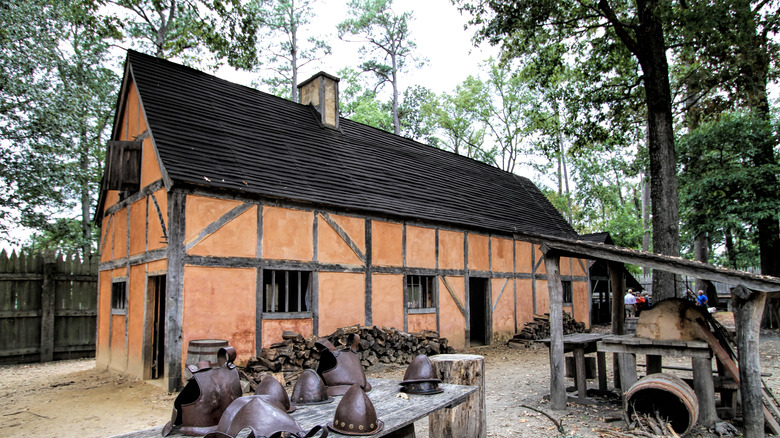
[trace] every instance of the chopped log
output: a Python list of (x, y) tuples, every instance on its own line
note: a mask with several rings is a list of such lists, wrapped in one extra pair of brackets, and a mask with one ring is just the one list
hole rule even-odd
[(478, 391), (474, 392), (461, 404), (451, 408), (444, 408), (429, 415), (429, 437), (434, 438), (443, 438), (447, 437), (466, 438), (485, 437), (487, 429), (485, 403), (484, 366), (484, 358), (478, 355), (444, 354), (429, 357), (441, 380), (445, 383), (465, 385), (475, 385), (479, 387)]

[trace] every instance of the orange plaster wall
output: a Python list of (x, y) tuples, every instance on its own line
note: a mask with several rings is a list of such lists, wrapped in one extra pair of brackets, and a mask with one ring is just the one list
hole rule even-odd
[(237, 350), (237, 362), (244, 362), (255, 354), (255, 342), (256, 300), (255, 296), (256, 280), (256, 270), (249, 268), (218, 268), (191, 266), (185, 266), (183, 284), (183, 307), (182, 326), (183, 332), (182, 365), (186, 360), (186, 351), (190, 341), (196, 339), (225, 339)]
[(464, 269), (464, 234), (457, 232), (441, 230), (439, 232), (439, 269)]
[(402, 246), (403, 242), (403, 229), (401, 224), (390, 223), (378, 221), (372, 221), (372, 261), (374, 265), (389, 266), (402, 266), (403, 262)]
[(365, 233), (365, 228), (366, 220), (362, 218), (356, 217), (343, 216), (332, 214), (330, 216), (349, 236), (360, 250), (365, 253), (366, 246)]
[(338, 328), (352, 325), (365, 323), (365, 275), (353, 273), (319, 272), (319, 336), (326, 336), (332, 333)]
[(472, 270), (487, 271), (490, 269), (489, 264), (489, 237), (487, 236), (468, 233), (468, 262), (469, 264), (468, 269)]
[(126, 344), (125, 341), (125, 323), (126, 319), (125, 315), (111, 315), (112, 324), (110, 338), (111, 338), (110, 357), (110, 368), (121, 371), (126, 371), (126, 365), (127, 363), (125, 353)]
[(228, 200), (192, 195), (187, 195), (185, 211), (186, 217), (186, 222), (185, 243), (189, 243), (208, 225), (217, 220), (223, 215), (232, 209), (240, 205), (241, 201)]
[[(573, 274), (571, 275), (578, 276), (585, 276), (587, 275), (585, 271), (586, 268), (587, 270), (588, 262), (586, 259), (573, 259)], [(579, 263), (582, 262), (582, 264)]]
[(276, 259), (309, 261), (313, 260), (313, 226), (314, 216), (312, 212), (274, 207), (263, 207), (263, 240), (262, 244), (263, 258)]
[(514, 272), (513, 240), (493, 237), (491, 240), (492, 262), (492, 270), (495, 272)]
[[(458, 307), (445, 286), (444, 281), (439, 278), (440, 336), (447, 338), (450, 346), (456, 349), (461, 349), (465, 347), (465, 318), (461, 313)], [(461, 305), (465, 305), (465, 290), (463, 277), (446, 277), (448, 283), (452, 288)]]
[(151, 275), (153, 274), (157, 275), (161, 274), (165, 274), (167, 269), (167, 259), (150, 262), (147, 266), (147, 273)]
[(124, 136), (119, 138), (126, 140), (130, 140), (134, 139), (142, 132), (139, 128), (140, 110), (139, 101), (136, 86), (132, 80), (129, 85), (124, 115), (125, 119), (122, 124), (122, 133)]
[(586, 323), (586, 328), (590, 328), (590, 317), (588, 303), (589, 305), (588, 288), (588, 284), (584, 281), (577, 281), (572, 283), (573, 292), (574, 318), (578, 321)]
[(403, 330), (403, 302), (404, 276), (392, 274), (372, 274), (372, 324), (379, 327), (393, 327), (399, 330)]
[(118, 202), (119, 194), (120, 193), (116, 190), (108, 190), (106, 193), (105, 201), (104, 206), (104, 210), (114, 205)]
[(146, 305), (146, 269), (146, 265), (136, 265), (130, 267), (130, 275), (128, 285), (128, 355), (127, 372), (137, 376), (143, 376), (143, 348), (144, 316)]
[(516, 250), (516, 268), (518, 273), (531, 273), (533, 265), (532, 254), (532, 244), (527, 242), (519, 241), (515, 241)]
[(201, 241), (191, 249), (188, 253), (194, 255), (212, 256), (233, 257), (255, 257), (257, 253), (257, 207), (254, 206), (238, 216)]
[(406, 261), (408, 267), (417, 267), (434, 269), (436, 266), (436, 229), (411, 226), (406, 226)]
[(547, 282), (546, 280), (536, 280), (536, 313), (542, 314), (549, 313), (549, 292)]
[(147, 137), (143, 142), (141, 172), (141, 187), (145, 187), (158, 180), (162, 179), (161, 169), (157, 158), (151, 138)]
[(113, 222), (113, 216), (104, 216), (102, 222), (100, 244), (101, 245), (100, 250), (101, 251), (100, 258), (101, 262), (109, 261), (112, 259), (113, 243), (113, 235), (114, 231)]
[(574, 262), (571, 258), (567, 257), (561, 257), (560, 260), (560, 275), (565, 276), (570, 276), (572, 272), (572, 262)]
[(512, 279), (492, 279), (491, 282), (493, 302), (491, 306), (495, 305), (495, 309), (492, 316), (493, 328), (493, 342), (503, 341), (508, 339), (514, 335), (515, 328), (514, 319), (514, 285)]
[(130, 255), (136, 255), (144, 252), (146, 248), (146, 233), (147, 229), (146, 225), (147, 211), (147, 197), (145, 197), (140, 200), (130, 205)]
[(518, 328), (523, 327), (527, 323), (533, 321), (533, 296), (532, 279), (516, 279), (517, 289), (517, 312)]
[(127, 209), (121, 209), (114, 214), (113, 221), (114, 232), (113, 239), (113, 255), (112, 259), (119, 259), (127, 256)]
[[(156, 208), (150, 195), (149, 200), (148, 237), (148, 246), (149, 250), (161, 249), (167, 246), (164, 236), (162, 225)], [(160, 210), (166, 230), (168, 230), (167, 221), (168, 221), (167, 206), (167, 195), (166, 190), (162, 189), (154, 193), (154, 196), (160, 209)]]
[(428, 313), (426, 314), (410, 314), (407, 316), (408, 332), (412, 333), (417, 332), (424, 330), (436, 331), (436, 313)]
[[(535, 258), (535, 262), (539, 262), (538, 265), (536, 273), (539, 274), (546, 274), (546, 267), (545, 263), (543, 259), (543, 255), (541, 251), (540, 246), (535, 246), (534, 252)], [(541, 262), (538, 261), (542, 258)]]
[[(318, 219), (318, 261), (326, 263), (335, 263), (351, 265), (363, 265), (363, 263), (350, 246), (321, 215)], [(363, 254), (365, 254), (364, 241), (365, 243), (365, 232), (362, 230), (356, 230), (351, 233), (339, 224), (339, 225)], [(360, 234), (362, 237), (363, 246), (362, 248), (353, 236), (355, 234)], [(334, 220), (334, 215), (330, 217)]]
[(274, 320), (266, 319), (262, 321), (262, 347), (267, 348), (274, 343), (283, 341), (282, 334), (286, 330), (295, 332), (307, 337), (313, 334), (313, 323), (310, 317), (305, 319), (286, 319)]
[(98, 368), (108, 367), (110, 359), (109, 342), (110, 333), (109, 329), (110, 315), (111, 291), (111, 271), (99, 271), (99, 287), (97, 309), (98, 312), (97, 319), (96, 356), (96, 364)]

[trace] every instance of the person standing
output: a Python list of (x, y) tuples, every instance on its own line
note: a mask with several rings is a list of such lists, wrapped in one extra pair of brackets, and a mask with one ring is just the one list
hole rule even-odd
[(707, 307), (708, 302), (708, 298), (704, 292), (703, 293), (703, 289), (698, 291), (697, 301), (697, 305), (703, 307)]
[(633, 294), (633, 290), (629, 289), (624, 297), (624, 301), (626, 314), (626, 317), (634, 317), (636, 312), (636, 298)]

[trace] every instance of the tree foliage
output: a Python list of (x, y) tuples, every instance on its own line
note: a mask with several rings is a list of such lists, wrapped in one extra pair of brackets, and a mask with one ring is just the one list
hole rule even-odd
[(408, 23), (412, 18), (412, 12), (405, 12), (399, 15), (392, 10), (392, 0), (350, 0), (348, 5), (350, 17), (338, 24), (338, 34), (341, 39), (347, 39), (354, 36), (363, 44), (358, 51), (365, 61), (359, 66), (362, 71), (374, 73), (377, 81), (376, 89), (389, 82), (392, 89), (392, 106), (393, 132), (398, 135), (402, 132), (399, 117), (399, 74), (405, 72), (415, 60), (413, 55), (416, 45), (411, 39)]
[(3, 101), (8, 103), (0, 115), (0, 140), (2, 147), (0, 182), (3, 186), (0, 212), (0, 226), (6, 231), (19, 225), (52, 233), (60, 220), (75, 220), (81, 226), (81, 238), (69, 241), (71, 249), (82, 249), (86, 255), (93, 249), (91, 219), (99, 180), (102, 173), (103, 145), (108, 124), (112, 116), (118, 77), (106, 64), (108, 46), (101, 26), (87, 6), (79, 3), (26, 0), (15, 2), (12, 8), (4, 4), (3, 23), (2, 83)]
[(310, 24), (313, 15), (312, 6), (315, 0), (255, 0), (246, 8), (259, 22), (258, 52), (259, 56), (257, 69), (271, 70), (272, 75), (261, 78), (261, 82), (270, 88), (271, 92), (279, 96), (290, 96), (291, 101), (298, 101), (297, 86), (300, 81), (298, 75), (299, 69), (331, 53), (331, 48), (326, 42), (313, 36), (303, 39), (303, 28)]

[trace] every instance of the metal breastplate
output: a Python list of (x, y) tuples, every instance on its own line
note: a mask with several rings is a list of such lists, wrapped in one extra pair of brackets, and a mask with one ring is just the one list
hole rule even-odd
[(342, 395), (348, 390), (351, 385), (356, 384), (360, 386), (366, 392), (371, 391), (371, 385), (367, 382), (363, 368), (359, 358), (356, 352), (359, 341), (359, 337), (356, 335), (352, 343), (352, 347), (339, 350), (335, 348), (332, 343), (326, 340), (322, 340), (318, 341), (321, 357), (320, 363), (317, 370), (327, 387), (328, 395)]
[(171, 422), (167, 424), (163, 430), (163, 436), (167, 436), (173, 427), (181, 425), (180, 432), (185, 435), (200, 436), (207, 434), (215, 429), (223, 413), (231, 403), (242, 395), (238, 372), (234, 365), (228, 364), (223, 367), (208, 368), (196, 371), (185, 387), (175, 400)]

